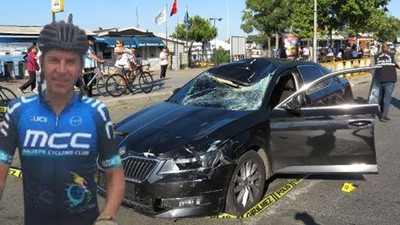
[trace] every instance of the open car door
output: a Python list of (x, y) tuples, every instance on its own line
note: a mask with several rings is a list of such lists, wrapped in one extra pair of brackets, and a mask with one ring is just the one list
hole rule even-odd
[[(270, 113), (270, 126), (272, 169), (275, 173), (346, 173), (350, 172), (369, 173), (377, 173), (377, 163), (375, 150), (374, 133), (375, 118), (379, 113), (378, 105), (379, 83), (379, 76), (375, 75), (381, 71), (381, 66), (345, 70), (331, 73), (303, 86), (289, 97), (281, 102)], [(370, 84), (365, 84), (364, 88), (357, 87), (360, 91), (365, 93), (365, 98), (355, 98), (350, 84), (342, 75), (354, 73), (371, 73), (372, 77)]]

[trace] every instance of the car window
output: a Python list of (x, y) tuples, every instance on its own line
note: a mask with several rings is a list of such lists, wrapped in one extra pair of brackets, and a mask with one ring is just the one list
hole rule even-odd
[(300, 72), (304, 81), (304, 83), (309, 83), (319, 78), (328, 73), (327, 71), (320, 70), (322, 69), (318, 67), (313, 65), (301, 65), (303, 66), (299, 66), (298, 69)]
[(269, 82), (271, 78), (268, 74), (265, 78), (254, 84), (249, 86), (244, 86), (238, 83), (235, 83), (231, 80), (226, 80), (220, 77), (217, 77), (208, 71), (201, 74), (187, 84), (170, 98), (167, 102), (172, 102), (177, 104), (195, 106), (223, 109), (235, 111), (241, 111), (256, 110), (260, 108), (263, 102), (263, 99)]
[(347, 79), (339, 77), (330, 78), (324, 79), (317, 83), (309, 87), (309, 88), (304, 94), (300, 95), (300, 99), (302, 106), (309, 107), (332, 106), (336, 105), (353, 103), (354, 101), (351, 86)]
[(296, 84), (296, 80), (295, 75), (292, 71), (288, 71), (283, 73), (282, 74), (279, 78), (273, 90), (269, 103), (271, 107), (272, 108), (273, 108), (278, 104), (286, 99), (291, 95), (296, 92), (298, 85)]

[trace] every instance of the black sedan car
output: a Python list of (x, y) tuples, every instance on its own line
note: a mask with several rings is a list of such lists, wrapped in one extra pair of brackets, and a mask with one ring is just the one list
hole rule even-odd
[[(263, 196), (267, 179), (274, 174), (328, 173), (377, 173), (377, 165), (374, 141), (374, 130), (375, 116), (378, 112), (377, 97), (377, 85), (372, 85), (368, 99), (363, 103), (355, 103), (350, 83), (342, 76), (350, 71), (333, 73), (320, 65), (311, 62), (258, 58), (239, 61), (207, 70), (196, 77), (174, 93), (168, 100), (148, 107), (130, 116), (115, 126), (115, 130), (126, 178), (126, 190), (124, 203), (141, 213), (159, 218), (175, 218), (192, 216), (213, 215), (223, 212), (240, 215), (257, 203)], [(101, 192), (106, 192), (104, 171), (99, 167), (98, 185)], [(376, 69), (371, 67), (364, 69), (353, 69), (350, 73)]]

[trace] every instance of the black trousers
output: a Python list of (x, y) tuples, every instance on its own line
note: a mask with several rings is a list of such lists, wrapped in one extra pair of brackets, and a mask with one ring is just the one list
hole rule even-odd
[(85, 75), (83, 75), (83, 78), (88, 95), (88, 97), (93, 97), (92, 88), (95, 83), (96, 82), (92, 82), (89, 86), (88, 84), (93, 77), (95, 73), (94, 72), (95, 68), (84, 68)]
[(25, 90), (27, 87), (31, 86), (31, 91), (33, 91), (35, 89), (36, 85), (36, 72), (34, 71), (28, 71), (29, 75), (29, 80), (23, 84), (20, 88), (21, 90)]
[(161, 65), (161, 71), (160, 78), (165, 78), (166, 77), (166, 73), (167, 67), (169, 65)]

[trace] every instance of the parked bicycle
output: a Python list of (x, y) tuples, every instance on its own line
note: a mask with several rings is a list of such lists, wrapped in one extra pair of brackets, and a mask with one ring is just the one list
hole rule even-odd
[[(114, 97), (118, 97), (127, 92), (127, 88), (131, 93), (134, 93), (134, 82), (138, 77), (138, 83), (140, 88), (144, 93), (148, 93), (152, 91), (154, 84), (153, 78), (150, 72), (149, 73), (150, 64), (145, 65), (139, 65), (135, 76), (134, 71), (129, 70), (125, 70), (121, 64), (122, 70), (123, 75), (119, 74), (114, 74), (109, 77), (106, 82), (106, 87), (107, 93)], [(144, 70), (143, 67), (148, 67)]]
[[(94, 82), (96, 83), (93, 83), (97, 86), (91, 90), (94, 92), (96, 89), (97, 93), (92, 94), (99, 95), (103, 95), (103, 96), (107, 95), (106, 86), (105, 88), (106, 80), (107, 76), (105, 76), (100, 68), (97, 68), (96, 67), (94, 76), (91, 79), (86, 85), (84, 81), (83, 83), (83, 76), (87, 75), (85, 74), (90, 74), (87, 72), (82, 74), (82, 83), (84, 87), (84, 91), (86, 92), (87, 88), (88, 87)], [(99, 64), (102, 66), (103, 66), (103, 64)]]
[(1, 86), (0, 87), (0, 121), (4, 120), (4, 117), (7, 111), (7, 107), (8, 105), (12, 100), (17, 98), (17, 96), (13, 91), (8, 88)]

